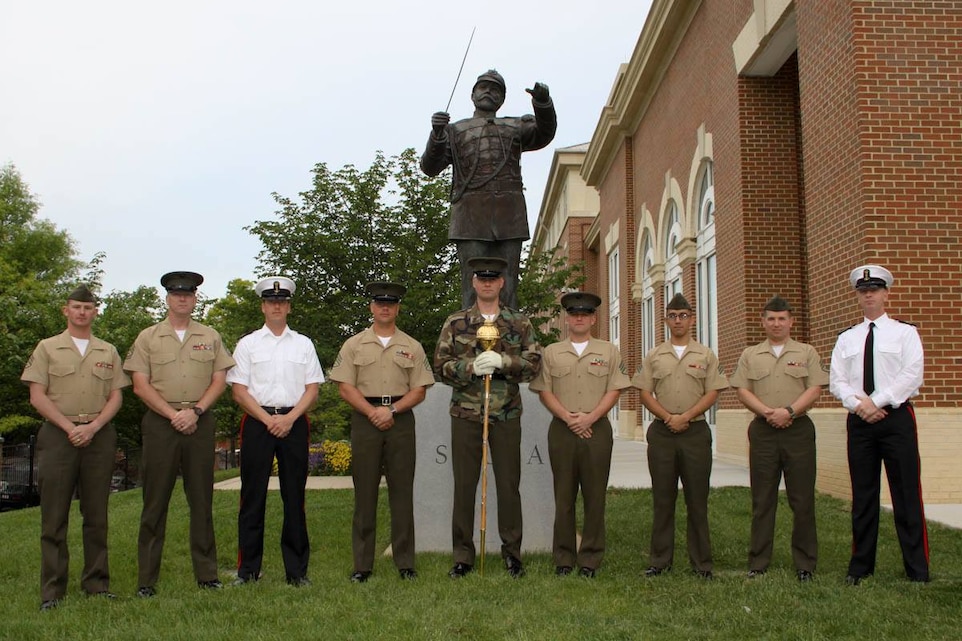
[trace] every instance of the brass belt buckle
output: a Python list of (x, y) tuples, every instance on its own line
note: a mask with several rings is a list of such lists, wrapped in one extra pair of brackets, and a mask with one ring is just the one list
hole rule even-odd
[(89, 414), (78, 414), (77, 419), (79, 424), (85, 424), (90, 422), (88, 419)]
[(392, 403), (391, 396), (389, 395), (382, 395), (381, 398), (381, 405), (384, 406), (390, 406)]

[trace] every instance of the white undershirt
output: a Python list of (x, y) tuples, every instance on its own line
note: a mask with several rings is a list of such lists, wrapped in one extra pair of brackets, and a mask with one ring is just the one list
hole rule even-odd
[(179, 338), (181, 342), (183, 342), (186, 334), (186, 329), (180, 330), (176, 330), (175, 328), (175, 332)]
[(89, 344), (89, 339), (84, 339), (73, 337), (71, 337), (74, 343), (80, 352), (81, 356), (85, 355), (86, 350)]
[(584, 342), (572, 342), (573, 347), (579, 356), (582, 355), (589, 343), (589, 340)]
[(673, 348), (678, 358), (681, 359), (687, 347), (687, 345), (682, 346), (676, 345), (672, 345)]
[(498, 314), (482, 314), (483, 318), (488, 321), (494, 321), (498, 316)]
[(777, 359), (780, 356), (784, 349), (784, 344), (780, 345), (772, 345), (771, 348)]
[(377, 336), (378, 340), (380, 341), (383, 347), (387, 347), (387, 346), (390, 341), (392, 337), (392, 336), (385, 337), (378, 335)]

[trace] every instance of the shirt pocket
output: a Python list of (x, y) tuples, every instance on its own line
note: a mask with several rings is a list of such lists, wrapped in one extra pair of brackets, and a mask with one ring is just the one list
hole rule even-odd
[(113, 381), (114, 376), (114, 367), (107, 367), (102, 364), (94, 365), (92, 372), (94, 377), (105, 382)]
[(49, 368), (49, 375), (55, 377), (60, 378), (68, 376), (76, 372), (76, 368), (72, 365), (54, 365)]
[(395, 353), (392, 358), (394, 365), (402, 369), (407, 370), (413, 368), (414, 364), (413, 358)]
[(797, 379), (806, 379), (809, 375), (809, 369), (807, 365), (798, 365), (786, 367), (785, 372), (790, 377)]
[(762, 381), (766, 379), (771, 375), (772, 371), (771, 367), (750, 367), (746, 373), (747, 379), (751, 381)]
[(176, 356), (173, 352), (154, 352), (149, 355), (151, 373), (150, 378), (166, 378), (173, 375), (175, 366)]
[(608, 376), (610, 372), (610, 365), (606, 363), (602, 365), (589, 365), (588, 370), (589, 374), (599, 378), (603, 378)]
[(560, 366), (551, 368), (550, 374), (553, 380), (563, 378), (567, 376), (571, 373), (572, 369), (570, 366)]
[(703, 380), (707, 378), (707, 367), (703, 364), (698, 364), (697, 366), (693, 366), (693, 364), (688, 364), (685, 368), (687, 375), (699, 380)]
[(652, 378), (655, 380), (661, 380), (669, 377), (674, 369), (674, 363), (668, 363), (657, 361), (651, 364)]
[(264, 385), (270, 385), (274, 377), (271, 356), (269, 352), (252, 352), (250, 358), (250, 379), (253, 384), (261, 386)]
[(480, 349), (480, 345), (475, 335), (459, 334), (454, 337), (454, 355), (455, 357), (467, 354), (473, 354), (476, 349)]
[(879, 342), (876, 346), (876, 357), (882, 364), (890, 366), (888, 369), (896, 371), (900, 368), (902, 357), (902, 346), (900, 342), (890, 341)]
[(359, 353), (354, 356), (352, 363), (357, 368), (362, 368), (366, 366), (373, 364), (377, 360), (375, 356), (370, 354), (363, 353)]

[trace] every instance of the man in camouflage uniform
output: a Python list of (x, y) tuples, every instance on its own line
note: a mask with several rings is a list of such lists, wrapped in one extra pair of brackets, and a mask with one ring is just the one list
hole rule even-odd
[(531, 95), (534, 114), (520, 117), (495, 117), (505, 99), (506, 89), (504, 78), (496, 70), (490, 70), (478, 77), (471, 94), (475, 109), (473, 116), (451, 124), (448, 112), (436, 112), (432, 117), (432, 131), (421, 159), (421, 169), (427, 175), (436, 176), (450, 165), (452, 170), (450, 238), (457, 246), (462, 278), (461, 291), (463, 308), (471, 307), (475, 298), (469, 261), (472, 257), (497, 256), (506, 260), (503, 299), (508, 307), (517, 308), (516, 291), (519, 275), (521, 248), (529, 233), (520, 164), (522, 151), (542, 149), (553, 140), (557, 127), (556, 113), (546, 85), (538, 83), (526, 91)]
[[(454, 502), (452, 518), (453, 566), (448, 576), (459, 578), (472, 571), (475, 562), (474, 529), (475, 498), (481, 471), (485, 376), (491, 375), (489, 405), (489, 441), (498, 499), (498, 528), (502, 542), (501, 553), (509, 574), (516, 579), (524, 574), (521, 560), (522, 518), (520, 491), (520, 455), (522, 403), (519, 393), (519, 383), (532, 381), (540, 372), (542, 354), (530, 322), (524, 315), (507, 307), (500, 306), (499, 297), (504, 284), (503, 274), (507, 266), (503, 258), (472, 258), (469, 265), (473, 273), (472, 283), (477, 296), (475, 304), (448, 317), (443, 325), (434, 358), (436, 377), (453, 388), (450, 406), (452, 462), (454, 477)], [(494, 322), (500, 336), (492, 350), (484, 351), (477, 339), (477, 331), (486, 320)]]

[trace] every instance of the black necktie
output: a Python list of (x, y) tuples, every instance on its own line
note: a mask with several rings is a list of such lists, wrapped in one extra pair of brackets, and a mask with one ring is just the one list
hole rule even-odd
[(874, 364), (874, 334), (875, 322), (869, 323), (869, 330), (865, 341), (863, 359), (863, 389), (867, 395), (871, 395), (875, 389)]

